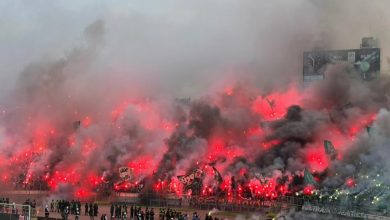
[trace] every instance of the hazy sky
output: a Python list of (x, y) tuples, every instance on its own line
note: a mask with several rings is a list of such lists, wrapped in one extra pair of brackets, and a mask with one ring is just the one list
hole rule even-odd
[[(298, 0), (246, 0), (242, 1), (230, 0), (189, 0), (144, 1), (120, 0), (103, 1), (89, 0), (78, 1), (20, 0), (2, 0), (0, 4), (0, 91), (5, 92), (10, 88), (23, 70), (30, 63), (63, 58), (73, 50), (84, 46), (85, 40), (83, 36), (84, 30), (88, 25), (99, 19), (103, 20), (105, 24), (104, 40), (90, 70), (92, 74), (110, 75), (119, 74), (131, 82), (135, 78), (141, 83), (157, 85), (161, 91), (183, 95), (191, 95), (201, 92), (229, 76), (248, 76), (261, 86), (282, 85), (292, 80), (301, 80), (302, 52), (317, 46), (332, 49), (359, 48), (361, 36), (379, 36), (384, 52), (388, 48), (386, 39), (390, 39), (389, 28), (390, 15), (387, 11), (390, 5), (389, 0), (346, 0), (342, 1)], [(382, 61), (387, 57), (385, 52)]]

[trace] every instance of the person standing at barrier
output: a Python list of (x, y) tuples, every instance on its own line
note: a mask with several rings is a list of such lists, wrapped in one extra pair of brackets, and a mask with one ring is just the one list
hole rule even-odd
[(65, 208), (66, 218), (67, 220), (70, 213), (70, 206), (68, 202), (64, 204), (67, 206)]
[(65, 213), (61, 211), (60, 214), (63, 220), (64, 218), (65, 220)]
[(114, 216), (114, 204), (111, 204), (110, 211), (110, 217), (113, 218)]
[(85, 204), (85, 214), (83, 215), (87, 216), (89, 214), (88, 207), (89, 207), (87, 201)]
[(58, 208), (60, 213), (64, 213), (63, 201), (61, 199), (59, 202), (59, 207)]
[(53, 212), (54, 210), (54, 201), (52, 198), (50, 205), (50, 212)]
[(134, 220), (140, 220), (140, 216), (139, 209), (136, 207), (135, 207)]
[(149, 220), (149, 217), (150, 215), (148, 207), (146, 207), (145, 214), (146, 220)]
[(166, 219), (169, 220), (170, 218), (170, 209), (168, 208), (165, 214)]
[(101, 219), (102, 220), (108, 220), (106, 214), (102, 214)]
[(196, 212), (194, 212), (192, 216), (192, 220), (198, 220), (196, 214)]
[(89, 211), (90, 220), (94, 220), (94, 214), (92, 206), (92, 202), (91, 204), (90, 202)]
[(94, 203), (94, 208), (93, 206), (94, 210), (94, 216), (97, 217), (98, 215), (98, 207), (97, 203)]
[(63, 211), (62, 200), (59, 200), (58, 205), (58, 211), (59, 213), (63, 213)]
[(127, 220), (127, 211), (126, 210), (123, 212), (122, 219)]
[(124, 217), (125, 211), (126, 213), (125, 206), (126, 205), (122, 205), (121, 214), (121, 219), (125, 218)]
[(44, 210), (45, 214), (45, 218), (48, 218), (49, 216), (49, 210), (48, 205), (46, 205)]
[(93, 207), (92, 203), (89, 203), (89, 214), (88, 212), (89, 217), (91, 212), (93, 216)]
[(28, 207), (27, 206), (29, 205), (27, 201), (27, 200), (22, 204), (24, 205), (22, 209), (22, 212), (23, 216), (27, 216), (26, 215), (28, 211)]
[(155, 212), (154, 214), (154, 210), (155, 209), (151, 208), (150, 215), (150, 220), (154, 220), (154, 216)]
[(16, 214), (16, 207), (15, 203), (12, 203), (12, 214)]
[(73, 216), (75, 213), (75, 203), (73, 199), (70, 203), (70, 212)]
[(57, 213), (59, 213), (59, 209), (60, 201), (58, 200), (56, 200), (56, 207), (55, 208)]
[(80, 210), (78, 206), (77, 205), (75, 212), (75, 220), (79, 220)]
[(53, 200), (53, 211), (51, 212), (56, 212), (56, 209), (58, 200)]
[[(63, 212), (63, 219), (67, 220), (68, 218), (68, 217), (70, 210), (69, 211), (69, 206), (65, 206), (63, 209), (62, 214)], [(64, 202), (63, 205), (66, 205)]]
[(79, 215), (81, 215), (82, 211), (82, 206), (80, 200), (77, 201), (77, 206), (79, 210)]
[(6, 198), (4, 203), (6, 204), (5, 207), (5, 212), (8, 213), (9, 212), (9, 208), (8, 203), (9, 205), (9, 200), (10, 199)]

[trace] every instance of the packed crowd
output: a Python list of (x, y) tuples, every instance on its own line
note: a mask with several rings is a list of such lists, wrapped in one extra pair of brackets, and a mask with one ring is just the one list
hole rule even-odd
[[(154, 208), (151, 208), (147, 207), (144, 209), (140, 208), (142, 207), (132, 206), (129, 207), (125, 204), (112, 204), (110, 210), (110, 215), (112, 218), (119, 219), (143, 220), (154, 220), (155, 218), (155, 213)], [(188, 214), (185, 214), (168, 208), (166, 211), (164, 208), (160, 208), (159, 213), (159, 219), (162, 220), (169, 220), (173, 219), (180, 220), (188, 220)], [(200, 218), (193, 218), (194, 220), (198, 220)], [(196, 214), (195, 212), (194, 215)]]
[(110, 213), (111, 217), (113, 217), (117, 219), (128, 219), (129, 216), (131, 218), (129, 219), (149, 220), (154, 220), (155, 213), (153, 208), (149, 209), (147, 206), (144, 212), (141, 207), (134, 206), (130, 206), (129, 211), (128, 213), (128, 206), (125, 204), (112, 204), (110, 209)]
[[(183, 213), (169, 208), (166, 210), (164, 208), (160, 208), (159, 213), (159, 220), (199, 220), (201, 219), (197, 212), (193, 212), (191, 219), (187, 213)], [(206, 215), (205, 220), (219, 220), (217, 217), (213, 218), (210, 213)]]
[[(169, 208), (160, 208), (158, 213), (155, 212), (154, 208), (142, 208), (138, 206), (129, 206), (124, 203), (113, 203), (110, 207), (110, 214), (109, 218), (106, 214), (100, 214), (100, 219), (103, 220), (145, 220), (153, 220), (158, 217), (159, 220), (201, 220), (200, 216), (195, 211), (191, 216), (187, 213), (182, 212)], [(67, 201), (69, 200), (51, 200), (50, 204), (45, 205), (44, 212), (45, 216), (49, 217), (50, 213), (59, 213), (64, 220), (70, 219), (70, 215), (73, 215), (72, 219), (78, 220), (83, 211), (85, 216), (89, 216), (92, 220), (99, 215), (99, 207), (97, 203), (87, 203), (83, 204), (84, 210), (82, 210), (82, 203), (77, 200)], [(25, 214), (29, 211), (26, 205), (19, 211), (17, 206), (7, 198), (0, 198), (0, 213), (21, 214)], [(31, 206), (31, 215), (35, 217), (36, 201), (34, 200), (27, 199), (23, 204)], [(206, 215), (205, 220), (219, 220), (218, 218), (214, 218), (210, 215)]]
[[(60, 213), (63, 219), (68, 219), (69, 214), (70, 215), (74, 215), (76, 220), (82, 213), (82, 206), (80, 201), (76, 200), (69, 201), (67, 200), (52, 200), (50, 204), (50, 212), (55, 212)], [(85, 203), (84, 208), (84, 215), (86, 216), (90, 216), (92, 220), (94, 218), (92, 217), (97, 217), (99, 212), (99, 207), (97, 203)], [(46, 205), (45, 212), (45, 216), (48, 216), (49, 211), (47, 206)]]
[[(159, 217), (160, 220), (169, 220), (173, 219), (182, 220), (187, 220), (189, 219), (189, 215), (186, 213), (179, 212), (175, 210), (168, 208), (166, 211), (164, 208), (160, 208)], [(198, 220), (200, 219), (196, 212), (194, 214), (193, 212), (192, 219), (194, 220)]]
[[(135, 220), (154, 220), (157, 213), (155, 213), (154, 208), (147, 207), (144, 209), (140, 207), (134, 206), (129, 207), (125, 204), (111, 204), (110, 211), (110, 215), (112, 219), (123, 220), (128, 220), (126, 219)], [(200, 216), (195, 211), (190, 217), (188, 213), (181, 212), (170, 208), (164, 209), (166, 208), (159, 208), (158, 219), (161, 220), (201, 220)], [(219, 220), (218, 218), (214, 218), (210, 215), (206, 215), (205, 220)], [(103, 217), (102, 220), (106, 220)]]

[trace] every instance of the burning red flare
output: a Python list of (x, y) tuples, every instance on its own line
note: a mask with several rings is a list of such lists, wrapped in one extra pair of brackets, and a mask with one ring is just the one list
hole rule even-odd
[(355, 179), (351, 178), (347, 178), (346, 181), (346, 185), (350, 188), (352, 188), (356, 186), (356, 184)]
[(304, 194), (309, 196), (313, 194), (314, 187), (313, 189), (313, 187), (309, 185), (310, 186), (306, 186), (303, 190), (303, 192)]

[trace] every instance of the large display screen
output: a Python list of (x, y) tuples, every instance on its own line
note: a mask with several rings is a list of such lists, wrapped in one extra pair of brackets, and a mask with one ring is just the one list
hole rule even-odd
[(338, 50), (322, 51), (316, 51), (304, 52), (303, 57), (303, 78), (304, 82), (308, 82), (312, 81), (321, 80), (326, 77), (326, 67), (330, 64), (345, 63), (349, 63), (355, 67), (357, 71), (360, 75), (362, 79), (366, 80), (370, 80), (374, 78), (378, 75), (380, 68), (380, 48), (363, 48), (361, 49)]

